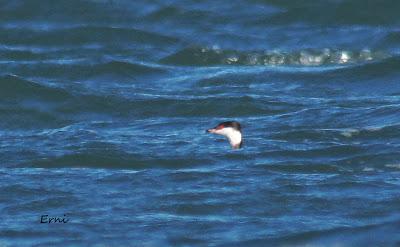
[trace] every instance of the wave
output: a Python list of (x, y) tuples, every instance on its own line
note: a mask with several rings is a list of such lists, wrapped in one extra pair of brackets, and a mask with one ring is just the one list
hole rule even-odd
[[(294, 142), (308, 139), (318, 141), (341, 140), (339, 141), (358, 140), (377, 139), (381, 138), (394, 139), (400, 137), (400, 124), (394, 124), (392, 125), (386, 125), (379, 127), (361, 127), (357, 128), (337, 129), (301, 129), (303, 128), (296, 129), (282, 130), (277, 133), (270, 134), (275, 139), (289, 140)], [(371, 115), (363, 113), (362, 117), (370, 120), (365, 122), (368, 124), (373, 117), (377, 115), (377, 112), (374, 111), (370, 113)], [(384, 118), (389, 113), (385, 113)]]
[(326, 73), (327, 77), (334, 75), (339, 72), (342, 76), (347, 77), (354, 75), (357, 75), (360, 79), (369, 80), (373, 79), (374, 80), (378, 78), (383, 79), (388, 76), (392, 76), (395, 74), (399, 74), (400, 60), (400, 56), (396, 56), (390, 57), (373, 61), (369, 63), (359, 64), (349, 67), (339, 69), (341, 70), (328, 72)]
[[(231, 97), (217, 97), (213, 96), (203, 97), (184, 97), (154, 95), (145, 95), (141, 97), (127, 98), (118, 95), (98, 94), (95, 92), (85, 92), (81, 93), (37, 83), (14, 75), (8, 75), (0, 77), (0, 93), (3, 103), (13, 103), (13, 107), (4, 108), (4, 111), (13, 109), (19, 106), (23, 109), (25, 105), (24, 102), (48, 104), (49, 108), (52, 104), (56, 113), (72, 114), (87, 113), (104, 113), (112, 115), (116, 114), (120, 116), (126, 115), (131, 116), (151, 116), (155, 115), (160, 116), (209, 116), (215, 114), (223, 114), (229, 116), (237, 116), (251, 114), (269, 114), (280, 113), (285, 107), (286, 103), (282, 102), (271, 102), (267, 99), (255, 99), (249, 96)], [(113, 71), (115, 66), (121, 67), (121, 63), (112, 62), (105, 64), (96, 66), (92, 73), (97, 76), (101, 71), (108, 70)], [(121, 69), (131, 72), (138, 69), (143, 70), (141, 66), (122, 63), (126, 68)], [(40, 111), (40, 107), (35, 109), (36, 104), (32, 104), (33, 109)], [(145, 66), (144, 71), (153, 71)], [(268, 106), (272, 104), (273, 108)]]
[(35, 82), (24, 79), (15, 75), (6, 75), (0, 77), (0, 96), (3, 100), (7, 99), (7, 100), (11, 99), (14, 101), (18, 99), (37, 98), (44, 100), (61, 101), (65, 100), (71, 96), (66, 90), (59, 88), (51, 87), (42, 85)]
[[(227, 117), (242, 116), (256, 114), (270, 115), (272, 114), (286, 112), (283, 101), (280, 107), (270, 107), (268, 103), (268, 99), (255, 99), (249, 96), (233, 97), (184, 97), (152, 95), (145, 95), (141, 97), (127, 98), (120, 95), (110, 94), (98, 94), (90, 91), (82, 92), (49, 86), (24, 79), (20, 77), (12, 75), (7, 75), (0, 78), (0, 96), (2, 99), (0, 106), (0, 115), (4, 116), (5, 121), (0, 125), (4, 126), (15, 127), (14, 120), (21, 119), (20, 123), (52, 123), (56, 124), (84, 118), (99, 114), (105, 117), (127, 117), (135, 119), (144, 117), (155, 116), (161, 117), (166, 116), (172, 117), (177, 116), (208, 116), (223, 115)], [(115, 66), (115, 64), (108, 64), (104, 66)]]
[[(4, 20), (11, 21), (16, 19), (33, 20), (40, 20), (45, 15), (49, 21), (62, 21), (111, 22), (123, 19), (128, 22), (139, 21), (144, 18), (152, 19), (156, 21), (172, 20), (196, 23), (196, 18), (205, 21), (215, 17), (238, 16), (246, 20), (252, 20), (256, 14), (258, 22), (271, 25), (275, 24), (308, 23), (315, 25), (341, 25), (345, 24), (386, 25), (394, 25), (399, 24), (398, 15), (399, 3), (393, 0), (369, 1), (367, 5), (364, 0), (340, 1), (325, 1), (321, 0), (310, 2), (302, 2), (267, 0), (256, 0), (249, 3), (245, 1), (240, 1), (235, 8), (230, 9), (224, 4), (216, 3), (212, 1), (205, 1), (196, 4), (177, 1), (171, 1), (161, 4), (124, 1), (108, 1), (60, 0), (56, 2), (46, 0), (44, 6), (38, 6), (37, 2), (33, 0), (5, 2), (0, 10), (0, 14)], [(252, 9), (251, 14), (244, 15), (242, 9)], [(265, 11), (271, 9), (279, 11)], [(244, 4), (247, 8), (241, 8)]]
[(95, 63), (88, 61), (83, 62), (79, 61), (69, 64), (58, 63), (53, 61), (43, 61), (31, 63), (27, 66), (22, 64), (14, 73), (19, 73), (25, 76), (55, 78), (61, 78), (71, 80), (75, 80), (100, 79), (104, 76), (108, 81), (110, 78), (114, 81), (124, 80), (125, 78), (131, 79), (138, 76), (149, 75), (158, 75), (161, 73), (165, 72), (165, 69), (148, 65), (124, 61), (118, 61), (118, 60), (99, 63)]
[[(23, 44), (47, 46), (51, 47), (57, 45), (65, 45), (69, 46), (74, 45), (78, 45), (90, 43), (113, 44), (118, 40), (118, 45), (139, 43), (160, 45), (163, 44), (175, 44), (179, 39), (156, 33), (132, 28), (104, 26), (89, 26), (76, 26), (65, 28), (60, 28), (48, 30), (32, 30), (24, 28), (17, 28), (13, 29), (5, 28), (0, 28), (0, 32), (8, 33), (6, 38), (2, 39), (2, 43), (14, 45), (19, 44)], [(24, 36), (24, 40), (20, 38)]]
[(366, 4), (364, 0), (340, 1), (315, 1), (307, 3), (303, 2), (264, 0), (259, 0), (261, 3), (281, 9), (283, 11), (267, 17), (262, 20), (263, 23), (276, 24), (305, 23), (309, 23), (313, 25), (399, 25), (398, 12), (400, 6), (399, 2), (394, 0), (370, 1)]
[(358, 51), (334, 50), (328, 48), (320, 50), (312, 49), (307, 49), (293, 52), (267, 51), (244, 52), (235, 50), (223, 50), (216, 47), (212, 48), (202, 47), (189, 47), (181, 50), (160, 60), (161, 63), (177, 65), (196, 66), (234, 65), (260, 66), (264, 65), (303, 66), (319, 66), (334, 65), (357, 64), (379, 60), (387, 57), (388, 55), (380, 51), (373, 51), (366, 49)]
[(36, 60), (45, 59), (46, 57), (42, 54), (37, 53), (32, 51), (26, 50), (5, 50), (1, 49), (0, 52), (0, 59), (3, 59), (7, 61), (12, 60)]
[[(140, 13), (141, 9), (147, 5), (145, 4), (137, 2), (133, 4), (128, 1), (120, 1), (116, 2), (112, 1), (97, 1), (75, 0), (60, 0), (56, 2), (52, 1), (44, 1), (42, 5), (38, 5), (35, 0), (25, 0), (23, 1), (14, 1), (12, 2), (2, 1), (2, 8), (0, 8), (0, 14), (3, 20), (10, 21), (19, 20), (25, 20), (29, 22), (36, 21), (41, 21), (45, 20), (52, 23), (61, 23), (66, 21), (69, 23), (86, 22), (91, 23), (95, 22), (106, 23), (114, 22), (123, 19), (128, 22), (132, 22), (136, 19), (131, 16), (138, 12)], [(120, 18), (122, 14), (124, 18)]]
[(304, 86), (311, 85), (316, 83), (334, 87), (339, 90), (343, 90), (343, 93), (352, 92), (356, 94), (373, 95), (379, 94), (384, 95), (397, 95), (400, 91), (400, 85), (397, 79), (400, 74), (399, 68), (400, 66), (400, 55), (393, 56), (364, 62), (348, 64), (341, 66), (335, 66), (329, 69), (326, 66), (321, 69), (317, 68), (312, 68), (304, 70), (294, 68), (289, 71), (285, 70), (279, 70), (279, 68), (268, 71), (268, 80), (273, 81), (277, 80), (278, 81), (282, 80), (295, 83), (304, 83)]
[[(291, 234), (285, 237), (278, 238), (271, 240), (277, 245), (291, 246), (294, 245), (327, 246), (333, 246), (350, 245), (354, 246), (371, 245), (385, 245), (390, 246), (394, 243), (398, 242), (400, 239), (397, 234), (398, 229), (400, 225), (398, 221), (388, 221), (379, 223), (362, 225), (353, 227), (345, 226), (339, 226), (324, 230), (314, 230)], [(262, 243), (261, 239), (247, 242), (247, 245), (254, 245), (257, 243)], [(387, 236), (383, 239), (379, 237), (384, 235)]]
[(145, 157), (142, 155), (126, 153), (118, 150), (106, 150), (92, 151), (88, 150), (85, 152), (71, 154), (67, 154), (59, 157), (48, 157), (38, 160), (33, 160), (19, 165), (16, 167), (48, 168), (70, 168), (74, 167), (93, 168), (125, 169), (142, 169), (155, 168), (176, 169), (191, 166), (202, 165), (206, 161), (203, 159), (190, 158), (190, 163), (187, 159), (181, 158), (153, 158)]
[(8, 75), (0, 77), (0, 117), (5, 120), (0, 123), (1, 128), (22, 128), (55, 127), (59, 127), (71, 123), (70, 119), (60, 116), (57, 112), (57, 107), (58, 107), (68, 101), (72, 101), (74, 96), (69, 93), (65, 89), (47, 86), (31, 81), (22, 78), (14, 75)]
[(98, 64), (90, 67), (90, 69), (86, 68), (82, 68), (83, 72), (86, 69), (88, 75), (92, 76), (100, 74), (108, 74), (116, 76), (125, 75), (139, 75), (157, 73), (164, 72), (164, 70), (160, 68), (157, 68), (144, 65), (127, 62), (117, 61), (112, 61), (102, 64)]
[(213, 97), (201, 98), (177, 99), (173, 97), (161, 97), (131, 100), (110, 96), (104, 96), (86, 95), (59, 110), (66, 112), (92, 112), (104, 113), (121, 116), (132, 117), (143, 117), (156, 116), (161, 117), (165, 116), (172, 117), (183, 116), (188, 117), (225, 115), (223, 116), (228, 117), (243, 116), (256, 114), (271, 115), (277, 113), (287, 112), (285, 110), (275, 109), (269, 107), (266, 103), (268, 101), (256, 100), (248, 96), (236, 97), (217, 98)]
[(145, 18), (149, 20), (156, 21), (164, 21), (167, 19), (173, 21), (175, 21), (181, 23), (192, 23), (196, 22), (197, 19), (204, 19), (210, 17), (211, 13), (204, 10), (186, 10), (177, 6), (164, 6), (166, 7), (161, 7), (154, 11), (148, 14)]

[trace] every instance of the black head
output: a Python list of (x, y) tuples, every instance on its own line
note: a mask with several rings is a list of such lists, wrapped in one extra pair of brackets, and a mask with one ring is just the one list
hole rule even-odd
[(241, 131), (241, 126), (239, 122), (235, 121), (225, 121), (227, 122), (223, 122), (217, 125), (216, 129), (221, 128), (223, 128), (230, 127), (236, 130)]

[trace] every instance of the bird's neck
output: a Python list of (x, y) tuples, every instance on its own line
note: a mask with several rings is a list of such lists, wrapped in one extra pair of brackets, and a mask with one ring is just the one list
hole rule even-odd
[(232, 147), (233, 148), (235, 149), (240, 148), (242, 141), (242, 135), (240, 131), (234, 130), (235, 131), (231, 131), (227, 136)]

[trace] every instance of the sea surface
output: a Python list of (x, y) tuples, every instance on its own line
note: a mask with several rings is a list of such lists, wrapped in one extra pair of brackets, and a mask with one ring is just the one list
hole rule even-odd
[[(194, 0), (0, 0), (0, 246), (400, 246), (400, 0), (320, 0), (310, 1), (272, 0), (198, 1)], [(224, 137), (205, 133), (206, 129), (228, 120), (238, 120), (243, 126), (244, 144), (242, 149), (232, 150)], [(50, 217), (62, 217), (66, 222), (47, 223)]]

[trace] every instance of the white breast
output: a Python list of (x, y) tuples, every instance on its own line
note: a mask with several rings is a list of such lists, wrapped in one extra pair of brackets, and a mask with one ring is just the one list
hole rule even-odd
[(230, 127), (225, 127), (227, 128), (224, 128), (215, 132), (217, 134), (219, 134), (227, 137), (230, 143), (233, 148), (239, 148), (240, 144), (242, 141), (242, 136), (241, 132), (235, 129)]

